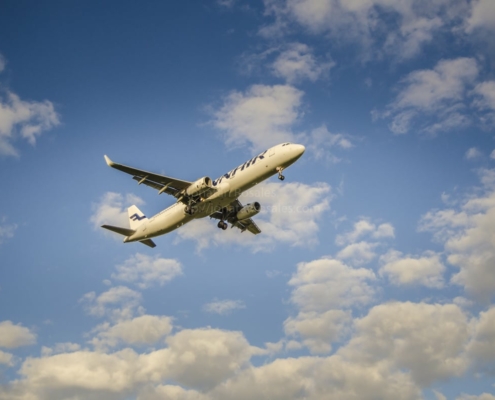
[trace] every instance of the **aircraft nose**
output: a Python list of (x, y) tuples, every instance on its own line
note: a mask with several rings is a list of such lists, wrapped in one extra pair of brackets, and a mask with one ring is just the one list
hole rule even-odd
[(305, 146), (304, 146), (300, 144), (295, 144), (294, 146), (294, 150), (297, 155), (297, 156), (301, 156), (305, 151)]

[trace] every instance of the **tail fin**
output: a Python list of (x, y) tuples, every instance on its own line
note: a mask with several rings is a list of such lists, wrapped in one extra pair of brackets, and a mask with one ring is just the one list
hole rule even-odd
[(136, 228), (148, 220), (144, 214), (139, 210), (137, 206), (133, 205), (132, 206), (128, 208), (128, 213), (130, 225), (130, 229), (134, 230), (138, 229)]

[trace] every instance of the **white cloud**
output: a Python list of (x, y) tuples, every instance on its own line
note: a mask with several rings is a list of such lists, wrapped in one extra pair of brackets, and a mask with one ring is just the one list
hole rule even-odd
[(328, 130), (326, 125), (323, 125), (315, 129), (306, 137), (301, 137), (307, 146), (307, 150), (317, 159), (325, 159), (335, 163), (341, 161), (340, 158), (333, 154), (333, 148), (339, 148), (345, 150), (352, 148), (354, 146), (350, 140), (349, 136), (339, 133), (332, 133)]
[(137, 253), (125, 261), (123, 265), (118, 265), (115, 267), (117, 272), (112, 274), (111, 277), (117, 280), (135, 283), (139, 288), (144, 289), (156, 284), (162, 286), (176, 277), (182, 275), (182, 266), (177, 260), (161, 258), (159, 255), (154, 256), (149, 256)]
[(466, 30), (469, 34), (472, 31), (477, 28), (482, 28), (495, 29), (495, 3), (491, 0), (477, 0), (472, 2), (471, 14), (467, 22)]
[(17, 228), (17, 224), (7, 224), (6, 221), (6, 217), (2, 217), (1, 219), (0, 217), (0, 244), (2, 244), (5, 239), (13, 238), (14, 234), (14, 233)]
[[(395, 238), (395, 231), (393, 226), (389, 223), (383, 223), (377, 226), (366, 218), (362, 218), (353, 225), (353, 229), (351, 231), (344, 234), (340, 234), (336, 236), (335, 243), (339, 246), (343, 246), (347, 244), (357, 244), (357, 241), (366, 236), (375, 239)], [(371, 250), (376, 244), (366, 243), (369, 245), (367, 250)], [(348, 251), (352, 250), (351, 246)], [(366, 247), (362, 243), (361, 246)], [(360, 242), (363, 243), (367, 242)]]
[(77, 343), (69, 342), (64, 342), (62, 343), (56, 343), (55, 346), (51, 347), (42, 346), (41, 353), (44, 356), (49, 356), (55, 354), (66, 353), (73, 352), (81, 350), (81, 346)]
[(474, 325), (474, 333), (471, 341), (468, 347), (468, 353), (475, 363), (481, 366), (489, 365), (495, 363), (495, 308), (493, 307), (488, 310), (480, 313), (478, 318)]
[(293, 83), (307, 79), (314, 82), (326, 74), (336, 64), (327, 60), (327, 62), (319, 61), (315, 57), (311, 48), (305, 44), (296, 42), (288, 44), (286, 49), (280, 53), (272, 65), (272, 69), (275, 76), (283, 78), (289, 83)]
[(246, 308), (244, 302), (239, 300), (227, 300), (229, 299), (221, 300), (216, 300), (216, 299), (211, 302), (204, 305), (203, 310), (210, 313), (215, 313), (221, 315), (229, 315), (232, 311)]
[(382, 57), (388, 55), (402, 61), (420, 54), (423, 46), (433, 41), (435, 35), (445, 32), (451, 25), (455, 24), (465, 16), (468, 10), (468, 4), (462, 0), (442, 0), (424, 3), (419, 0), (398, 1), (390, 0), (359, 0), (353, 1), (331, 0), (264, 0), (266, 13), (275, 17), (275, 22), (270, 26), (265, 26), (259, 31), (263, 36), (270, 37), (279, 36), (291, 31), (296, 23), (314, 35), (325, 35), (331, 40), (345, 41), (349, 43), (357, 43), (360, 47), (360, 59), (365, 60)]
[(362, 268), (351, 268), (338, 260), (327, 258), (323, 258), (306, 263), (299, 263), (296, 272), (289, 281), (289, 285), (294, 287), (291, 296), (291, 302), (298, 306), (300, 310), (305, 312), (312, 311), (324, 312), (330, 309), (337, 309), (368, 304), (372, 301), (375, 294), (375, 289), (368, 283), (376, 279), (375, 274), (370, 270)]
[(471, 160), (476, 159), (482, 156), (482, 153), (475, 147), (471, 147), (473, 148), (469, 148), (466, 153), (465, 156), (466, 159)]
[(27, 140), (31, 145), (35, 145), (37, 137), (44, 131), (52, 129), (60, 124), (59, 117), (55, 110), (53, 103), (47, 100), (41, 102), (21, 100), (17, 94), (9, 91), (2, 91), (0, 94), (0, 155), (18, 156), (18, 152), (12, 143), (19, 137)]
[(7, 348), (15, 348), (30, 345), (36, 343), (36, 335), (27, 328), (19, 324), (16, 325), (9, 320), (4, 321), (0, 322), (0, 347)]
[(172, 321), (170, 317), (149, 315), (143, 315), (129, 320), (123, 320), (113, 325), (106, 323), (99, 325), (92, 331), (98, 333), (90, 342), (98, 349), (109, 347), (114, 347), (122, 343), (133, 345), (151, 345), (157, 343), (172, 331)]
[(248, 343), (241, 332), (229, 331), (214, 329), (196, 329), (192, 330), (183, 330), (173, 336), (169, 336), (166, 340), (170, 350), (168, 361), (173, 367), (172, 375), (178, 383), (194, 388), (212, 388), (224, 380), (247, 366), (253, 352), (259, 351)]
[(289, 317), (284, 323), (284, 330), (287, 336), (297, 336), (303, 338), (303, 345), (309, 348), (311, 354), (327, 353), (332, 350), (331, 343), (337, 341), (342, 338), (346, 328), (352, 319), (350, 313), (342, 310), (329, 310), (325, 312), (317, 312), (313, 311), (305, 312), (301, 312), (295, 317)]
[(342, 338), (351, 320), (351, 312), (343, 309), (366, 305), (374, 299), (375, 289), (368, 283), (377, 279), (371, 270), (352, 268), (335, 259), (324, 258), (306, 263), (299, 263), (297, 271), (289, 281), (289, 285), (293, 287), (290, 300), (298, 309), (297, 316), (288, 318), (284, 323), (284, 328), (286, 335), (300, 337), (304, 346), (308, 347), (312, 354), (329, 352), (332, 348), (332, 343)]
[(195, 390), (187, 390), (179, 386), (171, 385), (159, 385), (155, 387), (148, 387), (138, 395), (137, 400), (205, 400), (212, 400), (211, 397)]
[(459, 58), (451, 60), (442, 60), (432, 69), (413, 71), (402, 80), (401, 89), (394, 102), (390, 103), (380, 117), (391, 118), (390, 128), (394, 134), (404, 134), (410, 130), (414, 121), (420, 117), (427, 122), (420, 125), (420, 130), (432, 133), (453, 128), (457, 126), (464, 126), (469, 123), (469, 119), (465, 111), (467, 91), (473, 86), (478, 75), (478, 66), (476, 60), (472, 58)]
[(234, 399), (239, 400), (266, 399), (274, 400), (301, 399), (321, 400), (325, 399), (362, 400), (382, 399), (387, 400), (416, 400), (421, 397), (418, 389), (411, 380), (409, 375), (398, 371), (392, 372), (385, 363), (368, 365), (350, 362), (339, 356), (335, 355), (330, 357), (306, 357), (277, 359), (272, 362), (259, 367), (246, 369), (211, 392), (211, 398), (218, 400)]
[(115, 320), (131, 319), (137, 311), (141, 315), (144, 311), (140, 305), (142, 297), (140, 293), (123, 286), (111, 287), (108, 291), (107, 291), (97, 296), (94, 291), (87, 293), (79, 300), (85, 307), (86, 312), (91, 315), (99, 317), (102, 317), (106, 315)]
[[(19, 371), (22, 378), (0, 388), (0, 397), (4, 399), (25, 398), (25, 399), (50, 400), (73, 398), (87, 398), (91, 399), (137, 397), (132, 395), (144, 387), (143, 397), (153, 384), (159, 384), (165, 381), (173, 381), (181, 386), (204, 391), (211, 389), (240, 371), (249, 366), (249, 358), (262, 350), (249, 345), (242, 333), (207, 328), (203, 329), (184, 330), (166, 339), (167, 347), (141, 354), (128, 348), (112, 353), (83, 350), (40, 357), (26, 357)], [(178, 395), (177, 399), (184, 399), (181, 394), (193, 395), (194, 391), (172, 391), (170, 393)], [(184, 397), (189, 400), (196, 397)], [(121, 334), (127, 334), (122, 329)], [(133, 340), (137, 338), (131, 335)]]
[(446, 269), (440, 259), (440, 255), (432, 252), (426, 252), (422, 257), (415, 257), (408, 255), (403, 255), (400, 251), (391, 250), (380, 258), (383, 264), (379, 271), (380, 276), (387, 276), (391, 283), (398, 286), (403, 285), (421, 285), (432, 288), (442, 288), (444, 285), (443, 274)]
[(317, 243), (318, 223), (321, 219), (322, 214), (329, 209), (331, 197), (331, 187), (324, 183), (318, 183), (311, 185), (299, 183), (281, 183), (263, 182), (241, 196), (240, 201), (244, 204), (256, 201), (261, 202), (261, 211), (254, 219), (262, 231), (262, 235), (253, 235), (248, 232), (242, 233), (236, 229), (220, 230), (216, 227), (216, 223), (207, 219), (193, 221), (177, 231), (178, 237), (182, 239), (192, 239), (197, 241), (199, 250), (212, 245), (227, 245), (233, 243), (250, 247), (255, 251), (272, 249), (277, 242), (285, 243), (295, 246), (311, 246)]
[(495, 400), (495, 395), (487, 393), (484, 393), (478, 396), (476, 395), (471, 395), (463, 394), (455, 399), (458, 400)]
[(13, 366), (14, 364), (14, 358), (13, 354), (0, 350), (0, 365)]
[(493, 178), (495, 174), (493, 170), (481, 170), (481, 179), (485, 186), (484, 191), (471, 196), (461, 204), (460, 209), (433, 210), (422, 217), (419, 227), (420, 231), (429, 231), (433, 232), (435, 239), (443, 242), (447, 253), (447, 262), (459, 268), (459, 272), (452, 277), (452, 282), (464, 287), (467, 292), (478, 300), (484, 302), (488, 302), (495, 291), (495, 272), (493, 268), (495, 257), (495, 234), (493, 230), (495, 223), (495, 193), (493, 189)]
[(144, 204), (144, 200), (133, 194), (126, 194), (125, 196), (119, 193), (111, 192), (106, 192), (97, 203), (93, 203), (92, 207), (93, 213), (90, 218), (90, 221), (93, 225), (95, 229), (122, 239), (122, 235), (118, 235), (106, 230), (100, 229), (100, 225), (107, 224), (122, 227), (129, 227), (127, 208), (132, 205), (140, 205)]
[(260, 151), (282, 142), (293, 141), (294, 136), (290, 129), (291, 125), (297, 121), (301, 114), (300, 109), (303, 92), (289, 85), (277, 85), (273, 86), (259, 85), (253, 85), (245, 93), (233, 91), (225, 98), (223, 104), (214, 114), (213, 126), (225, 132), (225, 138), (227, 146), (241, 146), (249, 144), (253, 152)]
[(378, 243), (372, 243), (361, 241), (361, 242), (349, 244), (337, 253), (336, 258), (346, 260), (353, 265), (360, 265), (368, 263), (373, 260), (376, 256), (374, 250), (378, 245)]
[(466, 370), (468, 363), (464, 353), (464, 349), (469, 333), (469, 326), (466, 316), (458, 306), (451, 304), (432, 304), (404, 302), (393, 302), (376, 306), (364, 317), (355, 322), (357, 332), (347, 345), (338, 352), (352, 360), (363, 363), (374, 363), (386, 360), (393, 363), (396, 368), (410, 370), (413, 378), (420, 386), (427, 386), (438, 380), (461, 375)]
[(495, 81), (487, 81), (480, 83), (474, 88), (473, 92), (475, 99), (473, 102), (473, 106), (478, 110), (480, 119), (482, 124), (489, 129), (495, 127)]

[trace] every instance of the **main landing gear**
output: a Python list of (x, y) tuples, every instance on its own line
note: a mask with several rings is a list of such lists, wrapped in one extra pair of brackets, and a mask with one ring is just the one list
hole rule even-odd
[(185, 213), (186, 213), (192, 216), (193, 215), (194, 215), (197, 210), (196, 207), (195, 207), (191, 205), (187, 205), (185, 208)]
[(226, 222), (222, 221), (219, 221), (217, 226), (219, 226), (217, 227), (223, 230), (226, 230), (228, 226)]
[(286, 176), (282, 175), (283, 168), (281, 167), (277, 167), (278, 175), (278, 179), (282, 181), (286, 178), (284, 177)]
[(220, 211), (222, 212), (222, 217), (220, 221), (219, 221), (217, 225), (219, 229), (226, 230), (228, 226), (228, 224), (223, 220), (227, 219), (227, 210), (228, 209), (224, 208)]

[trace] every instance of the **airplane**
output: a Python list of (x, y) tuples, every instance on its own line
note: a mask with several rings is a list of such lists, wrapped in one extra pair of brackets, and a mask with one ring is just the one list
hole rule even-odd
[(138, 169), (113, 162), (107, 155), (103, 156), (108, 166), (132, 175), (139, 185), (144, 184), (157, 190), (159, 195), (165, 193), (173, 196), (178, 200), (174, 204), (158, 213), (149, 219), (134, 205), (128, 208), (130, 227), (125, 228), (108, 225), (101, 225), (106, 229), (125, 236), (123, 243), (139, 242), (153, 248), (157, 245), (150, 239), (168, 233), (180, 227), (194, 219), (203, 218), (207, 216), (219, 220), (217, 227), (225, 231), (229, 223), (243, 232), (247, 230), (256, 235), (262, 232), (251, 218), (260, 212), (261, 205), (257, 202), (242, 205), (238, 199), (241, 194), (259, 183), (278, 173), (278, 177), (282, 182), (285, 178), (282, 172), (301, 157), (305, 150), (303, 144), (283, 143), (266, 150), (213, 181), (206, 176), (193, 182), (177, 179)]

